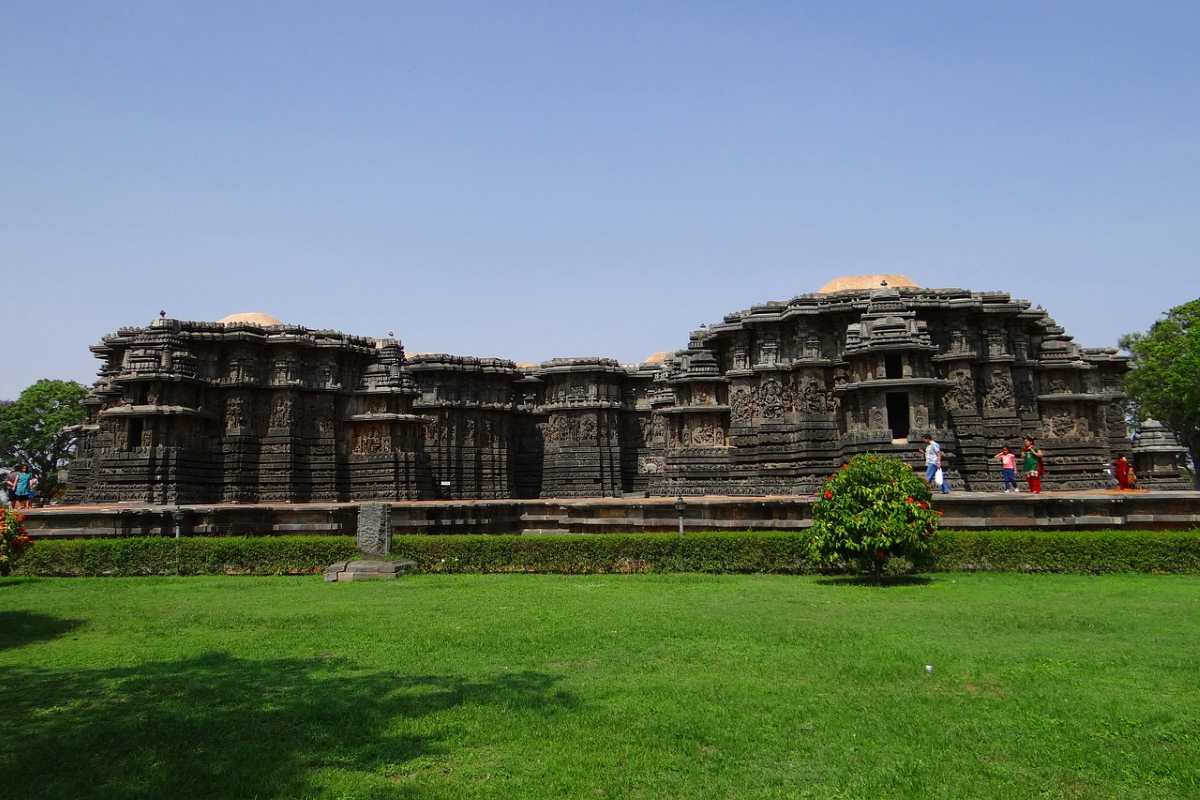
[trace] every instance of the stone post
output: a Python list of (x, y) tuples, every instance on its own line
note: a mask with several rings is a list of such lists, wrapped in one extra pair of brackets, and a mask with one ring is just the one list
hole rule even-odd
[(380, 556), (389, 554), (391, 533), (390, 522), (390, 503), (362, 503), (358, 508), (356, 539), (358, 549), (364, 554)]

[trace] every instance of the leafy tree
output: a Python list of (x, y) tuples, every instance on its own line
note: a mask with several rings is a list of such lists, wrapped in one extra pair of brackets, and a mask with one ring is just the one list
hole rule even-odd
[(846, 562), (856, 563), (861, 571), (870, 571), (879, 583), (884, 564), (892, 556), (904, 556), (915, 561), (928, 552), (941, 513), (930, 507), (931, 494), (926, 482), (901, 459), (873, 454), (865, 454), (854, 457), (826, 482), (813, 508), (814, 523), (811, 530), (810, 555), (816, 563), (831, 566)]
[[(1139, 420), (1154, 418), (1173, 431), (1181, 443), (1189, 450), (1194, 466), (1200, 466), (1200, 298), (1171, 309), (1146, 332), (1130, 333), (1121, 338), (1120, 345), (1132, 354), (1130, 369), (1125, 378), (1125, 389), (1133, 416)], [(1200, 477), (1194, 471), (1193, 478), (1200, 487)]]
[(4, 458), (8, 464), (26, 463), (39, 478), (41, 495), (50, 498), (55, 488), (58, 470), (70, 458), (75, 442), (75, 435), (63, 431), (65, 427), (77, 424), (86, 417), (82, 402), (87, 393), (86, 387), (74, 381), (42, 379), (23, 390), (17, 400), (0, 408), (0, 441), (4, 446)]

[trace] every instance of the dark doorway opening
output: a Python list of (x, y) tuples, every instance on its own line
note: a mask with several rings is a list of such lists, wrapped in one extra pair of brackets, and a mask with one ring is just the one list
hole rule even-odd
[(900, 440), (907, 440), (910, 431), (909, 414), (909, 397), (906, 392), (887, 393), (886, 401), (888, 425), (892, 432), (893, 439)]
[(126, 449), (134, 449), (140, 447), (144, 428), (144, 420), (135, 418), (128, 420), (127, 431)]
[(896, 353), (892, 354), (884, 354), (886, 379), (898, 379), (903, 377), (901, 354)]

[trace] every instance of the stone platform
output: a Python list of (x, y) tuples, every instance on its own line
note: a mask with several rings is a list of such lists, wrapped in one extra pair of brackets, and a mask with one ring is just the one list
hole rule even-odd
[(417, 568), (416, 562), (403, 560), (354, 560), (334, 563), (327, 568), (324, 575), (325, 581), (330, 582), (340, 582), (370, 580), (393, 580), (402, 574), (415, 572)]
[[(234, 504), (172, 506), (135, 504), (52, 507), (27, 511), (26, 527), (33, 538), (139, 536), (177, 536), (304, 534), (355, 535), (358, 529), (360, 503), (278, 503), (246, 505)], [(392, 534), (533, 533), (600, 533), (677, 530), (677, 517), (673, 497), (538, 499), (534, 500), (414, 501), (389, 503), (388, 526)], [(958, 492), (934, 498), (935, 505), (944, 512), (944, 528), (1110, 528), (1155, 529), (1200, 527), (1200, 491), (1128, 491), (1098, 490), (1092, 491), (1007, 494), (992, 492)], [(813, 496), (704, 496), (685, 499), (684, 530), (797, 530), (810, 526)]]

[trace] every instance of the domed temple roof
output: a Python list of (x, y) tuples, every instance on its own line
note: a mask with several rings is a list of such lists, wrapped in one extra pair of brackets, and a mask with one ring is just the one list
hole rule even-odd
[(917, 288), (918, 284), (912, 281), (909, 277), (902, 274), (870, 274), (868, 275), (849, 275), (837, 277), (823, 285), (817, 292), (822, 294), (845, 291), (857, 291), (878, 289), (885, 280), (888, 287), (906, 287)]
[(266, 327), (282, 325), (282, 321), (275, 317), (264, 312), (239, 312), (227, 316), (217, 321), (224, 324), (245, 323)]
[(647, 356), (642, 363), (649, 364), (663, 364), (671, 354), (670, 351), (659, 351)]

